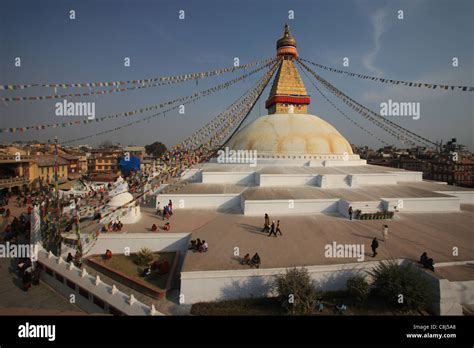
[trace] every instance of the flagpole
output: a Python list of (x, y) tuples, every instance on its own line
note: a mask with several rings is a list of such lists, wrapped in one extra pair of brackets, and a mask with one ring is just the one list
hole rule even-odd
[(61, 238), (59, 228), (60, 210), (60, 206), (58, 182), (58, 138), (59, 137), (55, 136), (54, 155), (54, 177), (55, 185), (57, 210), (56, 213), (56, 236), (58, 244), (57, 247), (58, 256), (62, 255), (61, 254), (61, 244), (60, 242)]

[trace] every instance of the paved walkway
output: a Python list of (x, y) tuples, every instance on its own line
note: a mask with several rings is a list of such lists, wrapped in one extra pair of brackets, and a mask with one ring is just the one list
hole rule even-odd
[(447, 279), (450, 281), (463, 281), (474, 280), (474, 262), (463, 265), (458, 265), (442, 267), (436, 268), (436, 272), (438, 276), (443, 279)]
[(72, 304), (63, 296), (42, 282), (39, 285), (31, 287), (28, 292), (23, 291), (21, 287), (21, 281), (11, 267), (12, 262), (17, 261), (12, 259), (0, 258), (0, 315), (80, 315), (85, 313), (76, 306)]
[[(269, 237), (260, 231), (263, 225), (263, 217), (249, 217), (237, 212), (215, 212), (208, 210), (176, 210), (171, 220), (171, 232), (191, 232), (193, 239), (199, 238), (208, 241), (210, 250), (204, 254), (187, 252), (183, 267), (183, 271), (235, 269), (243, 269), (234, 255), (234, 248), (238, 246), (241, 256), (258, 252), (262, 259), (262, 268), (335, 264), (355, 262), (355, 258), (325, 258), (325, 246), (334, 242), (341, 244), (363, 244), (365, 248), (365, 261), (393, 258), (406, 258), (417, 260), (424, 251), (437, 262), (464, 261), (474, 260), (474, 234), (472, 228), (474, 221), (474, 210), (472, 205), (462, 205), (462, 211), (454, 213), (402, 213), (392, 220), (351, 221), (338, 215), (270, 216), (270, 219), (280, 219), (283, 236)], [(123, 226), (126, 233), (149, 232), (152, 224), (162, 227), (164, 223), (151, 208), (142, 208), (142, 218), (137, 224)], [(370, 242), (375, 236), (379, 239), (378, 256), (371, 258)], [(389, 241), (382, 241), (382, 227), (385, 223), (389, 225)], [(459, 256), (453, 256), (453, 247), (459, 247)], [(164, 231), (152, 232), (158, 234)]]

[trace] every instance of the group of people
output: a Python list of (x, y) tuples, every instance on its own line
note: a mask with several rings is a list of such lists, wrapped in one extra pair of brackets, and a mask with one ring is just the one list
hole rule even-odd
[(248, 265), (252, 268), (254, 267), (259, 268), (261, 263), (261, 259), (258, 253), (256, 252), (252, 258), (250, 258), (250, 254), (248, 253), (244, 256), (241, 262), (242, 265)]
[(270, 225), (270, 219), (268, 214), (266, 213), (265, 212), (264, 221), (264, 226), (262, 230), (262, 232), (268, 232), (268, 236), (274, 235), (276, 238), (278, 233), (279, 234), (282, 236), (282, 234), (280, 226), (280, 220), (277, 220), (277, 221), (276, 225), (274, 220), (273, 220)]
[(193, 251), (196, 252), (207, 252), (209, 247), (208, 248), (208, 243), (204, 240), (201, 241), (198, 237), (197, 240), (192, 240), (190, 241), (190, 245), (188, 249)]
[(102, 228), (102, 232), (121, 232), (121, 231), (123, 227), (123, 223), (119, 220), (118, 220), (114, 222), (110, 221), (106, 226), (105, 224)]
[(157, 216), (162, 215), (163, 222), (166, 218), (168, 221), (173, 214), (173, 205), (172, 200), (169, 200), (168, 204), (163, 207), (163, 211), (161, 213), (160, 202), (157, 202)]

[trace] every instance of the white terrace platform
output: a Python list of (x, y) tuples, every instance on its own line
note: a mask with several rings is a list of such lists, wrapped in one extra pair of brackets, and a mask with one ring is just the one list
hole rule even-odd
[(277, 214), (290, 215), (297, 215), (321, 213), (334, 213), (346, 216), (350, 205), (354, 210), (359, 209), (364, 213), (387, 210), (405, 212), (448, 212), (459, 211), (462, 203), (474, 203), (474, 190), (458, 187), (448, 186), (444, 183), (423, 181), (421, 172), (407, 171), (400, 169), (370, 165), (358, 165), (329, 167), (258, 165), (253, 167), (242, 164), (222, 164), (208, 163), (187, 172), (184, 176), (187, 180), (185, 185), (178, 189), (157, 195), (157, 201), (163, 202), (174, 201), (174, 209), (210, 209), (222, 211), (230, 210), (247, 215)]

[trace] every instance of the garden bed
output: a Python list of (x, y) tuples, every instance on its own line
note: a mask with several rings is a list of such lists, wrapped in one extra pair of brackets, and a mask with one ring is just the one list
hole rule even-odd
[(164, 262), (166, 259), (170, 265), (169, 273), (162, 274), (155, 270), (148, 276), (141, 276), (145, 267), (137, 264), (137, 254), (133, 253), (128, 256), (121, 254), (114, 254), (111, 259), (106, 260), (102, 255), (92, 255), (87, 260), (88, 265), (100, 272), (125, 285), (154, 298), (163, 298), (171, 287), (172, 280), (176, 269), (179, 257), (178, 252), (153, 252), (156, 261)]
[[(277, 298), (255, 298), (253, 299), (244, 299), (213, 302), (207, 302), (197, 303), (192, 306), (191, 311), (191, 315), (214, 316), (222, 316), (259, 315), (263, 316), (270, 315), (288, 315), (280, 303)], [(321, 313), (315, 309), (311, 315), (322, 315), (324, 316), (337, 315), (334, 309), (339, 300), (343, 300), (349, 306), (344, 315), (365, 315), (369, 316), (380, 315), (424, 315), (428, 314), (415, 312), (407, 313), (402, 313), (389, 309), (384, 302), (375, 297), (370, 297), (366, 304), (362, 306), (354, 306), (351, 299), (346, 291), (325, 292), (322, 297), (324, 308)]]

